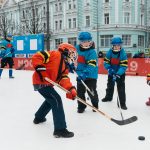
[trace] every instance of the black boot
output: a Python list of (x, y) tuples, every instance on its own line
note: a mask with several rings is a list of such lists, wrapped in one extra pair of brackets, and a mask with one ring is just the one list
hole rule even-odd
[(106, 97), (102, 99), (102, 102), (105, 102), (112, 101), (112, 99)]
[(82, 108), (83, 109), (78, 109), (77, 111), (78, 113), (82, 113), (86, 110)]
[(74, 133), (72, 132), (70, 132), (66, 129), (63, 129), (59, 130), (55, 130), (53, 134), (55, 136), (53, 137), (59, 138), (63, 137), (64, 138), (69, 138), (74, 136)]
[(35, 117), (33, 121), (34, 124), (37, 124), (42, 123), (46, 121), (46, 118), (40, 119)]
[(125, 105), (121, 105), (121, 109), (126, 110), (127, 110), (127, 106), (124, 104)]

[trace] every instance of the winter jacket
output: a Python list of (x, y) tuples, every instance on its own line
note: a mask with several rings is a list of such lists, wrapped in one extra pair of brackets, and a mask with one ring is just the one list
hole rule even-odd
[(2, 58), (9, 57), (14, 57), (15, 48), (14, 50), (13, 45), (13, 41), (12, 41), (5, 39), (6, 40), (2, 40), (0, 44), (1, 50), (2, 48), (1, 52), (1, 56)]
[[(66, 89), (68, 90), (72, 87), (72, 83), (70, 82), (70, 78), (68, 76), (68, 72), (69, 74), (68, 68), (67, 68), (65, 63), (63, 57), (59, 51), (41, 51), (39, 52), (38, 52), (32, 56), (32, 63), (34, 68), (35, 68), (40, 65), (46, 68), (46, 71), (41, 71), (43, 78), (46, 77), (50, 78), (52, 81), (56, 82)], [(42, 81), (41, 82), (39, 74), (35, 69), (35, 71), (32, 78), (33, 79), (33, 83), (35, 90), (37, 90), (42, 87), (47, 86), (52, 86), (51, 84), (44, 80)]]
[(114, 70), (115, 74), (121, 75), (125, 74), (125, 72), (127, 68), (128, 63), (127, 56), (124, 49), (123, 48), (119, 51), (121, 52), (116, 53), (115, 54), (111, 48), (107, 53), (105, 58), (104, 59), (104, 66), (107, 70), (111, 68), (112, 69)]
[(88, 78), (91, 79), (97, 79), (98, 77), (98, 59), (96, 51), (94, 48), (84, 49), (79, 46), (81, 45), (77, 45), (76, 49), (77, 49), (78, 56), (77, 63), (77, 67), (76, 71), (79, 77), (81, 75), (79, 74), (85, 73), (87, 78), (88, 80)]

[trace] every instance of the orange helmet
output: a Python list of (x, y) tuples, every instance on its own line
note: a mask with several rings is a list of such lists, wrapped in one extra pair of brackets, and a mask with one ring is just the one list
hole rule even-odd
[(58, 50), (63, 54), (65, 60), (69, 62), (69, 63), (72, 62), (76, 61), (77, 58), (76, 49), (74, 46), (68, 43), (63, 43), (58, 46)]

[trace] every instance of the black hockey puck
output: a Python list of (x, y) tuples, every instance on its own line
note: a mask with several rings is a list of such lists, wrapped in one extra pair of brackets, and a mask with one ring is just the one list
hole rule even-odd
[(139, 136), (138, 139), (141, 140), (145, 140), (145, 137), (143, 136)]

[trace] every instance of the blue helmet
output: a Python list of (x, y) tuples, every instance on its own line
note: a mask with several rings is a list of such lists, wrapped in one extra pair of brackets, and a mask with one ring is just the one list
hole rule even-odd
[(91, 41), (92, 40), (92, 36), (91, 35), (89, 32), (80, 32), (79, 37), (78, 35), (78, 40), (81, 41)]
[(7, 34), (8, 39), (9, 38), (12, 38), (12, 34)]
[(121, 38), (119, 37), (114, 37), (111, 42), (112, 45), (121, 45), (123, 43)]

